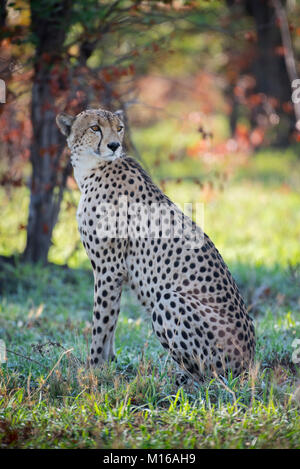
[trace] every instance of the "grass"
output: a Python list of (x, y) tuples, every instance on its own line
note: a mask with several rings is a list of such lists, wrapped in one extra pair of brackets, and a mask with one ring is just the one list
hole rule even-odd
[[(68, 263), (72, 269), (53, 264), (45, 267), (19, 264), (17, 256), (14, 265), (2, 261), (0, 275), (0, 338), (6, 342), (7, 362), (0, 367), (0, 447), (6, 448), (300, 448), (300, 371), (295, 359), (293, 341), (300, 338), (300, 224), (299, 163), (292, 151), (284, 155), (263, 153), (240, 164), (231, 161), (223, 162), (223, 169), (230, 173), (221, 187), (219, 179), (210, 184), (215, 168), (204, 164), (196, 166), (204, 182), (202, 188), (187, 182), (166, 184), (166, 193), (179, 204), (188, 201), (205, 201), (205, 228), (228, 263), (240, 287), (255, 321), (257, 336), (256, 364), (249, 374), (236, 378), (213, 379), (203, 384), (177, 389), (173, 383), (174, 368), (167, 355), (153, 335), (150, 320), (128, 291), (124, 291), (116, 336), (117, 361), (96, 372), (86, 368), (93, 297), (93, 281), (89, 263), (80, 245), (73, 255), (72, 251), (78, 241), (73, 207), (69, 204), (79, 194), (67, 193), (60, 219), (56, 229), (49, 259), (57, 264)], [(24, 189), (14, 191), (10, 198), (2, 193), (2, 218), (0, 222), (0, 244), (2, 253), (7, 255), (21, 251), (25, 240), (23, 229), (16, 229), (25, 222), (28, 199)], [(153, 173), (157, 181), (167, 174), (169, 162), (165, 160)], [(170, 172), (179, 173), (182, 162), (176, 163)], [(195, 174), (195, 162), (191, 162), (191, 174)]]

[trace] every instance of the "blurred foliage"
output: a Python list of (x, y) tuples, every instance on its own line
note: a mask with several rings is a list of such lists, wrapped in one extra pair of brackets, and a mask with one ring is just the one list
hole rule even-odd
[[(73, 114), (88, 106), (123, 107), (127, 114), (128, 131), (134, 156), (141, 157), (145, 166), (168, 193), (181, 200), (218, 200), (226, 206), (227, 179), (236, 176), (242, 201), (244, 176), (252, 181), (246, 191), (255, 205), (257, 195), (251, 184), (262, 183), (272, 200), (271, 187), (292, 180), (292, 193), (296, 192), (295, 168), (300, 136), (295, 130), (288, 136), (292, 149), (272, 158), (272, 150), (267, 150), (285, 128), (282, 112), (289, 116), (293, 114), (292, 100), (279, 105), (275, 98), (259, 92), (254, 72), (256, 55), (260, 48), (254, 19), (245, 8), (248, 2), (228, 2), (215, 0), (175, 1), (88, 0), (71, 2), (65, 16), (66, 35), (59, 62), (52, 61), (51, 54), (43, 54), (40, 59), (49, 67), (51, 78), (51, 106), (57, 112), (64, 109)], [(8, 2), (6, 24), (1, 31), (1, 73), (7, 83), (7, 103), (0, 107), (0, 179), (7, 220), (2, 236), (3, 254), (21, 252), (25, 245), (28, 209), (28, 193), (23, 186), (30, 185), (32, 170), (29, 161), (32, 138), (32, 126), (30, 110), (34, 59), (39, 40), (31, 25), (30, 7), (42, 22), (50, 18), (64, 2), (57, 0), (30, 1), (17, 0)], [(74, 180), (71, 175), (67, 180), (67, 189), (59, 224), (56, 228), (49, 259), (62, 263), (79, 255), (58, 246), (64, 237), (62, 226), (71, 223), (78, 197)], [(286, 6), (296, 63), (300, 52), (300, 26), (298, 2)], [(55, 155), (56, 145), (40, 149), (42, 160), (48, 153), (50, 159)], [(12, 215), (16, 202), (21, 209), (17, 223)], [(77, 231), (72, 228), (72, 246), (77, 249)], [(254, 153), (260, 150), (265, 157), (251, 162)], [(271, 222), (262, 232), (262, 240), (271, 226)], [(261, 118), (261, 125), (252, 119), (254, 114)], [(285, 50), (277, 50), (273, 53), (283, 57)], [(276, 77), (267, 74), (265, 79), (274, 81)], [(277, 208), (282, 214), (285, 201)], [(61, 163), (56, 171), (64, 171)], [(61, 179), (56, 175), (58, 186)]]

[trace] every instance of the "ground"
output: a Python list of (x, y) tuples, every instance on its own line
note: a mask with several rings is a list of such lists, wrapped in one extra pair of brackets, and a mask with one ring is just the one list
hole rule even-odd
[[(81, 247), (72, 256), (68, 241), (72, 234), (73, 248), (77, 241), (73, 209), (67, 210), (70, 200), (77, 197), (77, 193), (67, 193), (49, 259), (62, 264), (67, 260), (71, 269), (56, 265), (29, 267), (18, 262), (14, 265), (2, 262), (0, 277), (0, 338), (6, 341), (8, 362), (0, 367), (0, 447), (28, 448), (300, 448), (300, 369), (293, 357), (293, 341), (300, 338), (300, 210), (299, 177), (300, 162), (292, 151), (286, 153), (262, 152), (236, 168), (236, 163), (228, 162), (224, 167), (231, 170), (220, 191), (220, 183), (202, 188), (190, 183), (166, 183), (166, 192), (174, 201), (201, 200), (205, 202), (205, 230), (219, 249), (237, 281), (254, 318), (257, 334), (256, 366), (251, 375), (233, 379), (219, 380), (213, 379), (203, 384), (179, 390), (173, 384), (173, 365), (152, 332), (151, 322), (129, 291), (124, 292), (116, 337), (117, 362), (97, 372), (85, 369), (86, 357), (88, 353), (93, 300), (93, 282), (91, 269)], [(24, 243), (24, 230), (16, 231), (16, 227), (25, 222), (27, 199), (21, 189), (15, 191), (10, 201), (2, 194), (0, 245), (2, 254), (7, 255), (21, 250)], [(166, 160), (155, 174), (153, 178), (173, 175)]]

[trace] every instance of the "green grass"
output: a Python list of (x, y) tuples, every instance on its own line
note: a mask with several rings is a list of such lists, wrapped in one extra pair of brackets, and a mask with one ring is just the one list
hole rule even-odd
[[(96, 372), (86, 368), (93, 297), (93, 281), (89, 262), (80, 245), (72, 252), (78, 241), (74, 207), (69, 204), (79, 194), (67, 192), (49, 259), (58, 264), (68, 263), (72, 269), (52, 264), (47, 267), (22, 265), (17, 260), (14, 266), (2, 261), (0, 272), (0, 338), (6, 342), (8, 361), (0, 367), (0, 447), (8, 448), (300, 448), (300, 376), (299, 365), (293, 362), (293, 341), (300, 338), (300, 201), (299, 186), (300, 163), (291, 151), (283, 155), (262, 153), (238, 166), (230, 161), (223, 165), (224, 170), (233, 170), (220, 189), (218, 179), (211, 190), (206, 190), (217, 169), (193, 162), (185, 167), (186, 175), (195, 175), (197, 170), (203, 179), (204, 188), (187, 182), (166, 184), (168, 196), (179, 203), (195, 201), (204, 202), (205, 229), (218, 247), (238, 282), (255, 321), (257, 336), (256, 364), (250, 374), (238, 378), (214, 379), (203, 384), (177, 389), (173, 383), (174, 369), (167, 355), (152, 333), (150, 319), (128, 291), (124, 291), (116, 336), (117, 361)], [(24, 230), (18, 230), (19, 225), (26, 222), (28, 194), (21, 188), (13, 192), (12, 197), (1, 194), (0, 246), (2, 254), (8, 255), (22, 251), (25, 241)], [(161, 167), (152, 172), (156, 181), (168, 173), (168, 166), (174, 165), (168, 174), (180, 174), (181, 163), (164, 160)]]

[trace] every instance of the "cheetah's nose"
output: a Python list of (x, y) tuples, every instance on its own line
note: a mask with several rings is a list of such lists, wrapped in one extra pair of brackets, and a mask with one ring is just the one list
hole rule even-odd
[(107, 147), (114, 152), (115, 152), (120, 145), (120, 143), (116, 142), (112, 142), (108, 144), (107, 143)]

